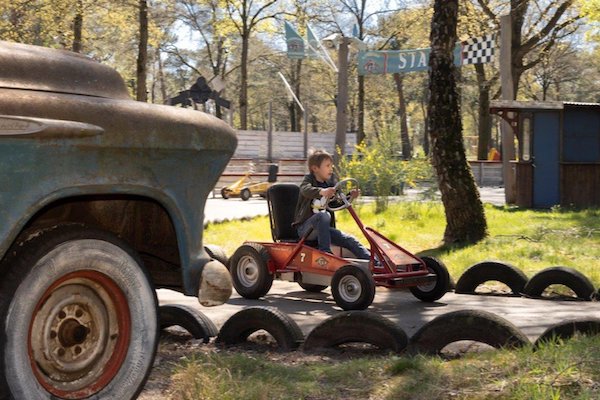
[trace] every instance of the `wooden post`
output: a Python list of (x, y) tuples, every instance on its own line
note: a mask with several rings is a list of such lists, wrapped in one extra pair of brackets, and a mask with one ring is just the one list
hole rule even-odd
[[(347, 111), (346, 111), (348, 99), (348, 65), (349, 43), (349, 39), (342, 36), (341, 39), (338, 52), (338, 94), (337, 101), (336, 124), (336, 134), (335, 141), (336, 151), (334, 155), (334, 159), (338, 165), (340, 157), (345, 153), (347, 121)], [(337, 148), (340, 147), (340, 155), (337, 154)]]
[(268, 143), (267, 154), (267, 158), (268, 162), (272, 162), (272, 149), (273, 135), (272, 114), (272, 102), (269, 102), (268, 113), (268, 124), (267, 139)]
[[(511, 15), (507, 14), (500, 17), (501, 34), (500, 47), (500, 68), (501, 90), (501, 96), (503, 100), (515, 100), (512, 72), (512, 42)], [(514, 204), (516, 201), (516, 193), (515, 174), (511, 160), (515, 158), (514, 143), (514, 133), (509, 123), (502, 119), (501, 124), (502, 150), (503, 176), (505, 191), (505, 200), (507, 204)]]
[(304, 110), (304, 128), (303, 133), (304, 133), (303, 137), (304, 147), (304, 158), (307, 159), (308, 155), (308, 112), (309, 108), (307, 104)]

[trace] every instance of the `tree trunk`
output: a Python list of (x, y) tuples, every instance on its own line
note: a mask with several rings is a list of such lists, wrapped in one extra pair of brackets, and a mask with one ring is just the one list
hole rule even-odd
[(147, 75), (148, 43), (148, 6), (146, 0), (139, 0), (139, 43), (137, 63), (137, 79), (136, 98), (138, 101), (147, 102), (147, 84), (146, 79)]
[(365, 92), (365, 83), (364, 76), (360, 75), (358, 77), (358, 127), (357, 132), (356, 143), (359, 144), (365, 140), (365, 136), (364, 127), (365, 124), (364, 119), (364, 114)]
[(240, 130), (247, 130), (247, 96), (248, 88), (247, 90), (248, 80), (248, 65), (249, 37), (249, 33), (245, 33), (242, 38), (241, 65), (241, 75), (240, 88), (239, 101), (240, 123)]
[(430, 152), (429, 129), (429, 121), (427, 111), (427, 105), (426, 105), (424, 100), (421, 100), (421, 106), (424, 123), (423, 134), (423, 141), (422, 143), (423, 147), (423, 151), (426, 156), (429, 156)]
[(156, 49), (156, 54), (158, 65), (158, 73), (159, 83), (161, 95), (161, 103), (165, 103), (168, 97), (166, 89), (163, 64), (162, 62), (160, 49), (158, 46)]
[[(296, 69), (294, 75), (295, 76), (294, 83), (294, 91), (297, 98), (302, 102), (300, 91), (301, 93), (301, 79), (302, 63), (302, 59), (296, 61)], [(292, 131), (300, 132), (301, 131), (303, 115), (299, 105), (293, 100), (293, 104), (295, 109), (295, 123), (296, 129)]]
[(485, 70), (483, 64), (475, 64), (478, 86), (479, 95), (478, 110), (478, 160), (487, 160), (488, 155), (488, 151), (490, 147), (492, 124), (492, 118), (489, 111), (490, 103), (490, 89), (489, 82), (486, 81)]
[(428, 111), (430, 136), (432, 143), (432, 163), (436, 171), (445, 211), (447, 224), (444, 235), (444, 243), (448, 245), (476, 243), (487, 235), (487, 227), (484, 211), (472, 173), (466, 159), (462, 133), (462, 126), (459, 109), (460, 100), (457, 93), (456, 82), (456, 71), (453, 61), (453, 49), (458, 36), (456, 32), (458, 8), (458, 0), (435, 0), (430, 38), (431, 46), (429, 81), (430, 97)]
[(403, 79), (402, 75), (398, 73), (394, 73), (393, 75), (398, 95), (398, 102), (400, 121), (400, 132), (402, 151), (402, 156), (404, 160), (408, 160), (412, 158), (412, 147), (410, 141), (408, 129), (406, 106), (406, 103), (403, 91)]
[(78, 0), (76, 6), (76, 14), (74, 18), (73, 25), (73, 40), (72, 51), (78, 53), (82, 52), (82, 42), (83, 20), (83, 5), (81, 0)]

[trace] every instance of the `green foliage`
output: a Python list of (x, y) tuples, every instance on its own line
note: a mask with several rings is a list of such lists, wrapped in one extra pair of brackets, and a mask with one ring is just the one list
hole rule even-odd
[[(490, 236), (475, 245), (461, 248), (440, 247), (446, 223), (443, 205), (438, 202), (392, 202), (384, 212), (377, 212), (374, 204), (358, 204), (356, 209), (364, 224), (372, 227), (413, 253), (437, 256), (447, 265), (451, 275), (456, 279), (470, 266), (481, 261), (492, 259), (508, 262), (521, 269), (529, 276), (542, 269), (552, 265), (562, 265), (575, 268), (588, 277), (596, 286), (600, 286), (600, 248), (597, 244), (600, 239), (600, 209), (577, 210), (555, 209), (550, 211), (538, 210), (525, 210), (508, 207), (485, 206)], [(205, 242), (222, 246), (229, 255), (246, 240), (271, 241), (268, 218), (262, 217), (248, 221), (236, 221), (218, 224), (210, 224), (205, 231)], [(336, 214), (336, 222), (339, 229), (354, 235), (366, 245), (367, 243), (349, 213), (342, 211)]]
[(431, 180), (433, 176), (433, 170), (428, 159), (424, 157), (417, 157), (409, 161), (401, 160), (396, 149), (398, 145), (397, 134), (388, 130), (383, 132), (369, 145), (362, 143), (356, 146), (356, 151), (349, 157), (341, 159), (339, 166), (341, 177), (353, 177), (359, 181), (363, 195), (376, 196), (376, 213), (385, 211), (388, 205), (388, 196), (402, 194), (404, 185), (415, 186), (419, 180)]

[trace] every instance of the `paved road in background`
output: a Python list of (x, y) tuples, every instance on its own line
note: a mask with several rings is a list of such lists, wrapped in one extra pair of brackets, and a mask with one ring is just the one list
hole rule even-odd
[[(522, 330), (533, 341), (548, 327), (559, 322), (574, 318), (600, 317), (600, 302), (560, 301), (538, 300), (516, 297), (447, 294), (436, 303), (424, 303), (414, 298), (410, 292), (378, 288), (375, 299), (369, 310), (374, 311), (394, 321), (406, 331), (409, 336), (415, 333), (422, 325), (439, 315), (456, 310), (473, 309), (489, 311), (509, 320)], [(295, 283), (275, 281), (271, 290), (267, 296), (259, 300), (246, 300), (235, 293), (225, 305), (212, 308), (202, 308), (195, 297), (187, 297), (169, 290), (158, 290), (160, 304), (181, 303), (196, 307), (208, 316), (219, 328), (232, 314), (249, 306), (273, 306), (290, 315), (307, 335), (318, 323), (340, 311), (334, 302), (329, 289), (317, 294), (305, 292)], [(268, 214), (266, 200), (257, 197), (249, 200), (211, 198), (207, 201), (205, 215), (207, 221), (242, 218)], [(502, 187), (479, 188), (483, 202), (499, 205), (504, 205), (504, 191)], [(399, 196), (398, 201), (413, 201), (423, 199), (422, 190), (408, 189), (405, 196)], [(362, 202), (373, 200), (368, 198), (362, 198)]]
[[(245, 218), (263, 215), (268, 215), (268, 209), (266, 200), (256, 196), (246, 201), (236, 198), (224, 199), (220, 197), (208, 198), (205, 208), (205, 222), (212, 222)], [(479, 188), (481, 198), (484, 203), (490, 203), (496, 205), (504, 205), (504, 188), (500, 187), (485, 187)], [(424, 189), (407, 189), (404, 196), (397, 196), (393, 198), (398, 201), (418, 201), (424, 198)], [(373, 201), (373, 198), (363, 197), (359, 201)], [(433, 194), (433, 199), (439, 199), (439, 192)]]

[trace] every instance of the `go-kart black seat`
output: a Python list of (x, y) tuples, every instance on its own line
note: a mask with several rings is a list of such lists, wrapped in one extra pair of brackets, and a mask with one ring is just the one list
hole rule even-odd
[[(294, 219), (295, 210), (299, 195), (299, 188), (296, 184), (280, 183), (270, 187), (267, 192), (267, 198), (272, 237), (275, 242), (297, 242), (299, 239), (296, 229), (292, 226)], [(316, 248), (316, 241), (310, 244), (307, 240), (307, 244)], [(334, 218), (332, 216), (332, 226), (335, 226)]]
[(275, 242), (297, 242), (299, 239), (296, 229), (292, 226), (294, 220), (295, 208), (298, 200), (299, 192), (299, 187), (294, 184), (279, 183), (271, 186), (267, 191), (267, 199), (272, 237)]

